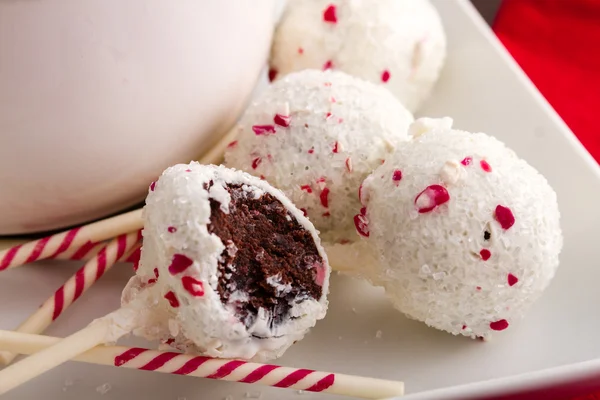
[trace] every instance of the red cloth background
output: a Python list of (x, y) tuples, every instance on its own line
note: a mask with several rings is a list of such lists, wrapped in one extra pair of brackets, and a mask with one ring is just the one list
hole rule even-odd
[(594, 120), (600, 112), (600, 0), (503, 0), (493, 28), (499, 38), (549, 102), (565, 121), (596, 160), (600, 162), (600, 130)]
[[(600, 129), (593, 119), (600, 115), (600, 0), (503, 0), (499, 12), (493, 25), (494, 31), (522, 68), (591, 154), (600, 162)], [(600, 400), (600, 393), (595, 393), (572, 400)]]

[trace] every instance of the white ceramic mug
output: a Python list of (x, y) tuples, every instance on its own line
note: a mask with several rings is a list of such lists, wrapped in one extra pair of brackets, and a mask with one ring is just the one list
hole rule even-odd
[(18, 1), (0, 1), (0, 234), (16, 234), (61, 228), (108, 215), (142, 200), (149, 184), (167, 166), (193, 159), (204, 152), (233, 124), (244, 108), (267, 58), (275, 17), (275, 0), (126, 0), (86, 0)]

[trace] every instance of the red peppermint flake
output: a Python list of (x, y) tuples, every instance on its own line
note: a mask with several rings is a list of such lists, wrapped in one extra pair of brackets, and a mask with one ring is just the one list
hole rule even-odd
[(465, 330), (467, 327), (468, 326), (463, 324), (462, 326), (462, 330)]
[(487, 249), (482, 249), (480, 252), (481, 259), (484, 261), (487, 261), (491, 256), (491, 252)]
[(301, 188), (301, 190), (308, 192), (306, 193), (311, 193), (313, 192), (311, 186), (309, 185), (303, 185), (299, 187)]
[(320, 200), (323, 207), (328, 208), (329, 204), (329, 200), (328, 198), (330, 190), (330, 189), (326, 187), (321, 191), (320, 196)]
[(314, 146), (312, 147), (308, 150), (308, 154), (313, 154), (314, 152)]
[(323, 70), (327, 70), (333, 68), (333, 62), (330, 60), (328, 60), (323, 66)]
[(156, 182), (152, 182), (149, 187), (150, 191), (154, 191), (156, 186)]
[(167, 230), (168, 230), (169, 233), (175, 233), (177, 230), (177, 228), (173, 226), (169, 226)]
[(495, 321), (490, 323), (490, 328), (495, 331), (501, 331), (506, 329), (507, 327), (508, 329), (509, 323), (504, 319), (500, 319), (502, 320)]
[(270, 82), (273, 82), (275, 79), (278, 73), (278, 71), (276, 69), (272, 68), (270, 68), (268, 72), (268, 78)]
[(388, 70), (384, 70), (381, 75), (381, 78), (382, 82), (387, 83), (390, 78), (390, 72)]
[(261, 174), (260, 177), (261, 180), (266, 180), (265, 176)]
[(172, 258), (170, 266), (168, 268), (169, 272), (173, 275), (183, 272), (193, 264), (193, 260), (186, 256), (182, 254), (175, 254)]
[(159, 272), (157, 268), (154, 268), (153, 273), (154, 271), (155, 278), (153, 278), (149, 279), (147, 283), (148, 285), (156, 283), (158, 278), (159, 278)]
[(336, 141), (333, 146), (333, 150), (332, 148), (333, 153), (338, 153), (340, 150), (340, 145), (338, 141)]
[(251, 127), (253, 131), (257, 136), (268, 134), (273, 134), (277, 131), (275, 131), (275, 126), (271, 125), (255, 125)]
[(397, 169), (393, 171), (392, 177), (392, 181), (395, 182), (395, 185), (398, 186), (400, 181), (402, 178), (402, 174), (401, 170)]
[(360, 215), (366, 216), (367, 208), (365, 207), (361, 207), (360, 211)]
[(498, 205), (495, 210), (495, 218), (500, 224), (503, 229), (507, 230), (513, 226), (515, 222), (515, 218), (511, 210), (507, 207), (500, 205)]
[(362, 196), (363, 184), (364, 182), (360, 184), (358, 192), (359, 202), (362, 204), (364, 204), (362, 200)]
[(326, 184), (326, 179), (325, 177), (321, 177), (317, 179), (316, 182), (320, 189), (323, 190), (325, 188)]
[(331, 97), (330, 100), (331, 103), (336, 103), (336, 101), (335, 97)]
[(480, 163), (480, 165), (483, 170), (484, 171), (488, 173), (492, 172), (492, 169), (490, 165), (487, 161), (483, 160), (481, 160)]
[(482, 290), (481, 286), (477, 286), (476, 289), (477, 290), (479, 291)]
[(180, 304), (174, 292), (170, 291), (164, 295), (164, 298), (169, 301), (170, 306), (174, 308), (178, 308), (180, 305)]
[(332, 116), (332, 113), (331, 112), (327, 112), (326, 115), (325, 119), (327, 120), (331, 118), (330, 117)]
[(261, 164), (262, 160), (262, 158), (261, 157), (257, 157), (252, 160), (252, 164), (251, 164), (253, 169), (255, 169)]
[(353, 171), (353, 167), (352, 162), (350, 157), (347, 157), (345, 161), (346, 168), (348, 172), (352, 172)]
[(203, 283), (200, 281), (190, 276), (184, 276), (181, 280), (184, 289), (193, 296), (198, 297), (202, 297), (204, 294)]
[(443, 204), (449, 201), (450, 197), (448, 192), (445, 187), (435, 184), (437, 185), (430, 185), (424, 190), (415, 197), (414, 204), (417, 206), (419, 213), (427, 213), (433, 210), (438, 206)]
[(304, 53), (304, 49), (301, 47), (299, 47), (297, 51), (298, 51), (298, 54), (302, 55)]
[(227, 148), (231, 148), (235, 147), (238, 143), (238, 142), (239, 141), (235, 140), (231, 142), (227, 145)]
[(336, 6), (332, 4), (331, 4), (324, 10), (323, 15), (323, 19), (324, 21), (330, 23), (335, 24), (337, 23)]
[(370, 234), (368, 225), (368, 221), (364, 215), (358, 214), (354, 216), (354, 221), (355, 227), (358, 233), (359, 234), (364, 237), (369, 237)]
[(300, 208), (300, 212), (301, 210), (303, 214), (306, 218), (307, 214), (307, 210), (304, 208)]
[(467, 166), (471, 165), (473, 160), (472, 157), (465, 157), (461, 162), (462, 165)]
[(285, 116), (280, 114), (276, 114), (274, 118), (274, 123), (277, 125), (284, 127), (289, 127), (291, 121), (291, 117), (289, 116)]
[(190, 169), (186, 169), (185, 172), (192, 172), (192, 170)]
[(162, 343), (169, 345), (173, 344), (176, 341), (172, 338), (170, 338), (165, 341)]
[(509, 286), (512, 286), (516, 284), (519, 280), (516, 276), (511, 273), (509, 273), (507, 277), (507, 279)]
[(321, 215), (324, 217), (329, 217), (331, 216), (330, 212), (326, 212)]

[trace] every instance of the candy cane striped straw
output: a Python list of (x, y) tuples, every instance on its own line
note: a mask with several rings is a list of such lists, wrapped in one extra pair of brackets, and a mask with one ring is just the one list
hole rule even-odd
[[(69, 230), (21, 245), (14, 246), (0, 252), (0, 271), (16, 267), (42, 259), (55, 258), (66, 251), (74, 247), (91, 246), (95, 243), (111, 239), (122, 234), (139, 230), (143, 228), (143, 222), (141, 218), (142, 208), (122, 214)], [(217, 163), (221, 161), (224, 150), (232, 139), (237, 133), (237, 129), (233, 129), (225, 136), (198, 161), (204, 164)]]
[(143, 222), (141, 218), (141, 209), (123, 214), (80, 227), (75, 228), (37, 240), (20, 245), (15, 246), (0, 252), (0, 271), (6, 270), (12, 268), (39, 260), (50, 258), (55, 258), (62, 253), (74, 247), (81, 248), (85, 248), (85, 246), (91, 246), (95, 243), (107, 240), (124, 233), (137, 231), (143, 228)]
[[(41, 333), (73, 303), (112, 267), (120, 258), (131, 253), (136, 254), (139, 247), (139, 241), (141, 237), (141, 231), (121, 235), (100, 250), (96, 256), (82, 267), (29, 317), (16, 329), (17, 332), (34, 333)], [(5, 352), (0, 352), (0, 363), (7, 365), (15, 358), (16, 354)]]
[[(99, 346), (73, 359), (75, 361), (180, 375), (186, 375), (205, 378), (299, 390), (336, 394), (368, 399), (380, 399), (404, 395), (404, 386), (402, 382), (310, 370), (285, 367), (274, 365), (253, 363), (244, 361), (219, 359), (168, 352), (118, 346)], [(7, 331), (0, 331), (0, 349), (6, 349), (23, 354), (33, 354), (60, 342), (59, 338), (18, 333)]]
[[(88, 261), (94, 258), (107, 244), (106, 242), (102, 242), (98, 243), (85, 245), (79, 248), (73, 247), (57, 256), (53, 258), (54, 260), (77, 261)], [(134, 263), (139, 261), (141, 246), (137, 246), (118, 260), (117, 262)]]

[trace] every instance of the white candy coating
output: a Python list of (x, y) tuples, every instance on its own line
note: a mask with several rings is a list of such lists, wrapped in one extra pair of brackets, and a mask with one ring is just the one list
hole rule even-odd
[[(239, 134), (237, 140), (224, 154), (227, 166), (244, 170), (256, 176), (263, 176), (268, 182), (282, 190), (300, 208), (305, 210), (326, 242), (353, 241), (357, 239), (352, 220), (354, 212), (359, 205), (358, 192), (360, 184), (393, 150), (400, 141), (405, 140), (408, 127), (413, 120), (412, 115), (387, 91), (381, 87), (340, 72), (307, 70), (291, 74), (273, 84), (247, 109), (238, 126)], [(290, 125), (286, 127), (273, 122), (276, 114), (286, 117)], [(257, 126), (266, 126), (273, 128), (274, 133), (256, 134)]]
[[(140, 315), (139, 329), (134, 333), (152, 340), (175, 336), (175, 346), (214, 357), (265, 360), (279, 357), (291, 345), (302, 338), (326, 313), (330, 268), (316, 231), (306, 217), (279, 191), (267, 183), (245, 173), (220, 166), (205, 166), (194, 162), (188, 165), (176, 165), (165, 170), (148, 195), (144, 212), (144, 241), (140, 263), (137, 273), (123, 293), (123, 304), (135, 304), (134, 300), (142, 299), (145, 310)], [(210, 199), (218, 201), (223, 212), (229, 213), (230, 196), (225, 187), (229, 184), (240, 184), (248, 195), (258, 199), (267, 192), (282, 203), (292, 217), (310, 233), (323, 260), (324, 279), (321, 299), (295, 299), (289, 312), (290, 318), (271, 326), (269, 313), (261, 307), (255, 322), (247, 328), (236, 314), (235, 305), (247, 301), (249, 294), (238, 291), (232, 293), (227, 304), (223, 304), (217, 289), (219, 277), (218, 264), (224, 250), (235, 252), (235, 245), (223, 243), (219, 237), (208, 230), (211, 219)], [(191, 264), (181, 272), (170, 271), (174, 257), (186, 256)], [(164, 295), (172, 291), (180, 306), (173, 307)], [(201, 284), (186, 288), (183, 280), (192, 278)], [(277, 282), (278, 276), (271, 278), (273, 285), (285, 286)], [(157, 283), (145, 283), (156, 278), (155, 268), (158, 273)], [(214, 185), (206, 190), (209, 181)], [(227, 268), (236, 268), (234, 263)], [(282, 287), (282, 292), (290, 288)]]
[[(418, 120), (410, 130), (419, 134), (402, 146), (364, 181), (362, 198), (365, 205), (369, 236), (367, 240), (380, 253), (380, 263), (361, 273), (375, 283), (385, 287), (386, 293), (397, 308), (408, 316), (445, 331), (472, 337), (488, 337), (495, 330), (502, 330), (521, 318), (526, 310), (540, 295), (554, 276), (563, 242), (556, 194), (543, 176), (499, 141), (485, 134), (451, 130), (447, 120)], [(431, 185), (439, 185), (447, 190), (450, 199), (444, 203), (439, 191), (425, 188)], [(514, 224), (510, 227), (510, 217), (496, 208), (500, 205), (508, 208), (514, 216)], [(392, 178), (398, 169), (403, 176), (399, 181)]]
[(415, 111), (427, 97), (438, 78), (445, 59), (446, 49), (446, 38), (438, 13), (428, 0), (294, 0), (289, 2), (275, 33), (269, 66), (277, 78), (294, 71), (311, 68), (321, 69), (330, 67), (384, 86), (391, 90), (409, 110)]

